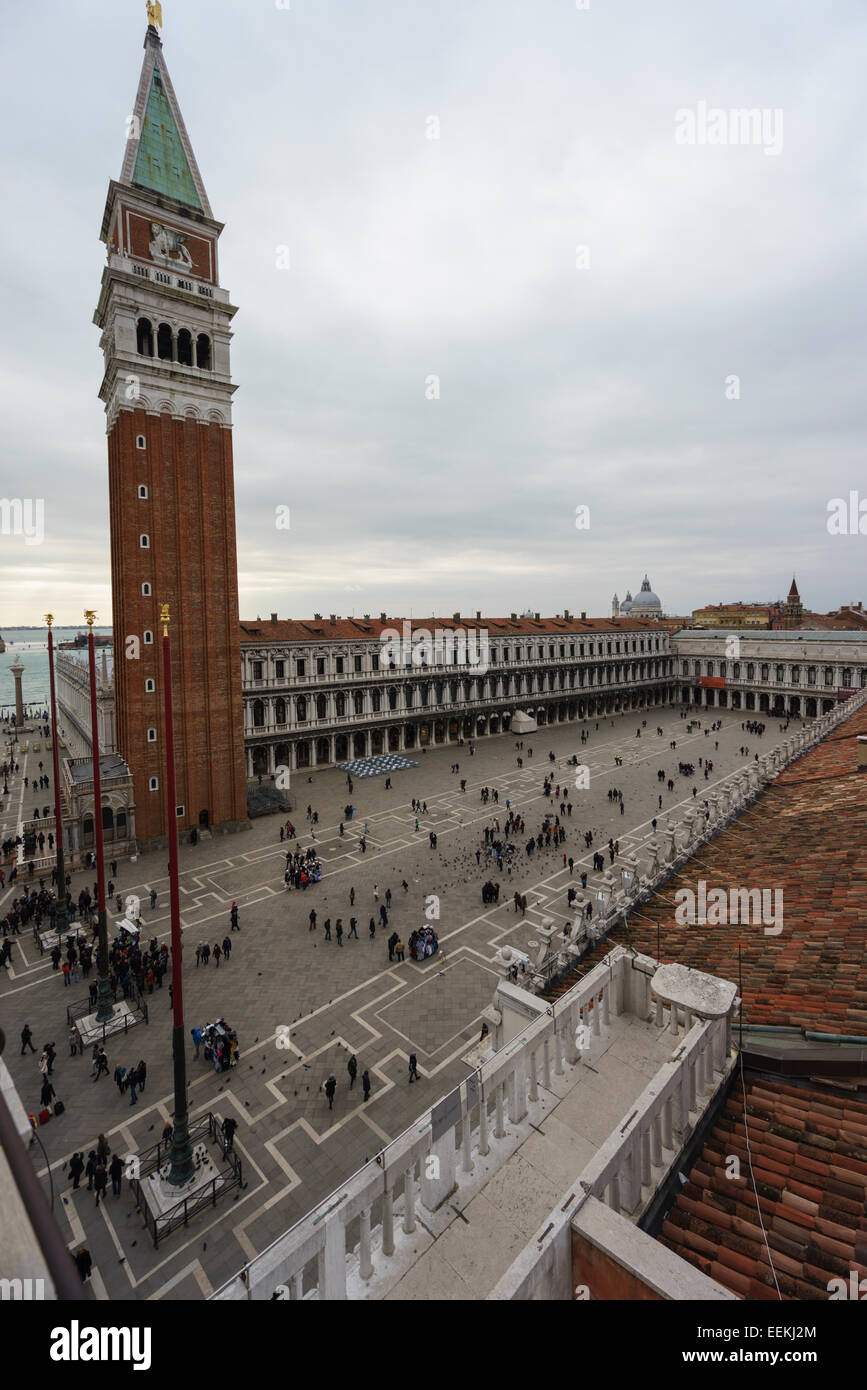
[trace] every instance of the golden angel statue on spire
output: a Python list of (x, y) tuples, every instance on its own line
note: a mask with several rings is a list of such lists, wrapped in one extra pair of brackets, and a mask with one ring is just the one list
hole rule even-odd
[(149, 25), (155, 27), (161, 28), (163, 24), (161, 5), (160, 0), (155, 0), (155, 3), (147, 3), (147, 16)]

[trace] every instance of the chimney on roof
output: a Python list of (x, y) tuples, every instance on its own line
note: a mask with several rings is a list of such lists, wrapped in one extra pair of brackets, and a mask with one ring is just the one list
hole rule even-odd
[(586, 611), (582, 611), (581, 614), (581, 618), (582, 620), (586, 620)]
[(385, 612), (381, 612), (380, 615), (380, 621), (384, 623), (385, 622), (387, 621), (387, 616)]
[(271, 623), (276, 623), (278, 620), (278, 616), (276, 612), (272, 612), (270, 617)]
[(477, 610), (476, 614), (476, 618), (478, 622), (481, 618), (481, 614), (480, 610)]
[(363, 614), (364, 620), (369, 621), (370, 615), (368, 614)]
[(517, 614), (513, 612), (510, 616), (513, 622), (517, 620)]
[(330, 624), (335, 626), (336, 622), (336, 615), (332, 614), (330, 616)]
[(459, 624), (460, 620), (460, 614), (461, 613), (457, 612), (453, 614), (453, 621)]
[(318, 613), (314, 613), (314, 620), (317, 621), (321, 621), (322, 619), (322, 615)]
[(568, 609), (564, 609), (564, 615), (563, 615), (565, 620), (570, 620), (571, 616)]
[(535, 615), (535, 619), (538, 623), (540, 620), (540, 613), (536, 611)]

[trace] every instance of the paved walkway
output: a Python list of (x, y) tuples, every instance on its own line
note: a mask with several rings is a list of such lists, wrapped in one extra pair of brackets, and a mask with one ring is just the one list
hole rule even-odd
[[(769, 720), (762, 740), (744, 733), (730, 711), (719, 734), (687, 736), (678, 709), (631, 713), (617, 720), (553, 726), (525, 739), (522, 770), (509, 733), (478, 742), (475, 754), (454, 745), (419, 754), (419, 767), (393, 774), (390, 792), (381, 777), (357, 780), (351, 799), (357, 811), (341, 839), (337, 828), (349, 796), (344, 775), (333, 769), (295, 775), (290, 793), (301, 849), (315, 843), (326, 870), (322, 882), (304, 891), (285, 891), (278, 820), (256, 820), (251, 831), (181, 847), (181, 907), (185, 938), (185, 1007), (187, 1028), (224, 1015), (239, 1034), (242, 1061), (228, 1076), (188, 1053), (191, 1116), (211, 1111), (238, 1119), (235, 1147), (243, 1161), (246, 1187), (153, 1249), (127, 1191), (95, 1209), (92, 1194), (71, 1191), (65, 1172), (73, 1150), (90, 1148), (101, 1131), (121, 1154), (140, 1151), (157, 1141), (171, 1108), (171, 1019), (167, 988), (149, 997), (150, 1021), (108, 1047), (110, 1067), (148, 1060), (148, 1085), (134, 1108), (108, 1078), (92, 1084), (88, 1059), (67, 1057), (65, 1007), (73, 996), (28, 935), (16, 938), (13, 967), (0, 982), (0, 1018), (7, 1037), (6, 1060), (27, 1108), (39, 1100), (38, 1050), (50, 1038), (59, 1051), (52, 1081), (67, 1110), (39, 1130), (54, 1178), (55, 1208), (71, 1243), (85, 1240), (95, 1262), (94, 1292), (118, 1298), (204, 1297), (317, 1203), (468, 1073), (461, 1056), (478, 1034), (480, 1012), (491, 1002), (498, 977), (491, 959), (502, 944), (525, 948), (544, 915), (567, 921), (565, 853), (590, 868), (582, 834), (590, 828), (600, 852), (614, 835), (623, 855), (649, 838), (661, 790), (664, 812), (692, 803), (693, 784), (701, 796), (783, 738), (778, 720)], [(142, 898), (143, 939), (169, 936), (166, 857), (162, 853), (119, 864), (118, 889)], [(522, 845), (552, 805), (542, 795), (542, 778), (551, 770), (572, 801), (565, 845), (526, 857)], [(474, 857), (486, 826), (506, 819), (506, 797), (527, 822), (512, 875)], [(429, 894), (438, 897), (441, 952), (423, 962), (388, 963), (386, 939), (394, 927), (403, 937), (424, 923)], [(238, 900), (241, 926), (228, 964), (195, 968), (195, 944), (227, 934), (231, 900)], [(369, 939), (368, 924), (390, 887), (394, 899), (388, 927)], [(591, 768), (590, 790), (578, 790), (566, 761), (574, 753)], [(333, 922), (358, 917), (360, 937), (335, 944)], [(32, 1027), (38, 1055), (19, 1056), (18, 1034), (25, 1021)], [(482, 905), (481, 884), (490, 877), (501, 884), (500, 905)], [(332, 1069), (339, 1082), (332, 1112), (319, 1086)], [(510, 903), (516, 889), (528, 895), (527, 917), (516, 915)], [(418, 1055), (420, 1085), (406, 1084), (409, 1053)], [(351, 1090), (346, 1065), (351, 1051), (358, 1056), (359, 1079)], [(367, 1067), (373, 1084), (369, 1102), (361, 1099), (360, 1072)], [(21, 775), (31, 775), (43, 753), (21, 756)], [(305, 813), (308, 802), (320, 815), (314, 843)], [(695, 779), (676, 775), (680, 758), (696, 763)], [(613, 785), (624, 790), (625, 814), (605, 794)], [(410, 800), (428, 801), (417, 833)], [(480, 787), (498, 788), (499, 804), (480, 802)], [(656, 778), (660, 767), (676, 781), (671, 795)], [(715, 760), (709, 782), (698, 767), (699, 756)], [(74, 874), (73, 896), (94, 873)], [(364, 821), (369, 821), (366, 855), (358, 844)], [(319, 914), (317, 932), (307, 930), (311, 906)], [(332, 942), (325, 942), (322, 925), (332, 917)], [(0, 916), (15, 890), (0, 892)], [(34, 1148), (35, 1165), (46, 1177), (43, 1156)], [(157, 908), (147, 906), (151, 886), (158, 890)], [(582, 726), (592, 731), (588, 745), (579, 742)], [(430, 828), (440, 837), (435, 851), (428, 844)]]

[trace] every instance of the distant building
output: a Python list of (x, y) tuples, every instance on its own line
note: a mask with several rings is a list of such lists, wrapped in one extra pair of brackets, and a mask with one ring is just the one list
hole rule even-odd
[(725, 604), (708, 605), (691, 611), (694, 624), (703, 628), (770, 628), (774, 607), (771, 603), (754, 603), (734, 602)]
[(648, 575), (645, 574), (639, 593), (634, 600), (628, 589), (624, 600), (621, 604), (616, 593), (613, 598), (612, 605), (612, 617), (620, 616), (633, 618), (652, 619), (659, 619), (665, 616), (660, 598), (652, 591)]

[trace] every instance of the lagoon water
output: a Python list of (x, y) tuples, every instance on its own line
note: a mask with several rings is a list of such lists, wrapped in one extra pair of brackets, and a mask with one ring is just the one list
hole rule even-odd
[[(17, 629), (2, 629), (2, 637), (6, 644), (6, 651), (0, 655), (0, 714), (14, 713), (15, 695), (13, 678), (9, 670), (17, 659), (23, 667), (22, 688), (25, 707), (47, 709), (50, 693), (48, 659), (47, 628)], [(54, 627), (55, 653), (59, 643), (74, 639), (77, 633), (87, 628), (76, 627)], [(95, 635), (111, 635), (111, 627), (95, 627)], [(110, 648), (97, 648), (97, 658), (103, 650), (110, 652)], [(86, 648), (78, 654), (86, 660)]]

